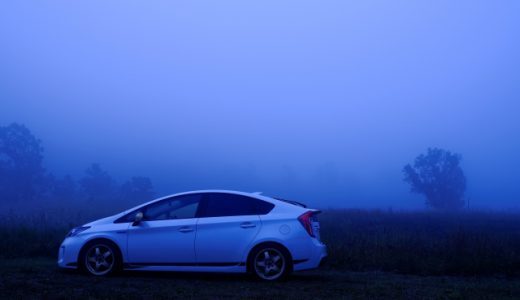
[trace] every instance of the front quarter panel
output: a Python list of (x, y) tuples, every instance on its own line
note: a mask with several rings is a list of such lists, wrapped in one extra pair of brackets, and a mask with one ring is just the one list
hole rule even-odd
[(96, 225), (75, 236), (65, 238), (60, 247), (58, 258), (58, 266), (65, 268), (72, 268), (77, 267), (77, 264), (80, 252), (83, 246), (90, 241), (97, 239), (107, 239), (115, 243), (121, 251), (123, 262), (126, 262), (127, 252), (126, 250), (127, 246), (127, 230), (131, 223), (109, 223)]

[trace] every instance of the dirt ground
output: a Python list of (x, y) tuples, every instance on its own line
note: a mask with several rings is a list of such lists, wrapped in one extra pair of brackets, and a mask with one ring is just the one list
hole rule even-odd
[(252, 298), (257, 299), (402, 299), (520, 299), (520, 278), (492, 277), (429, 277), (401, 275), (377, 272), (343, 272), (336, 270), (319, 270), (296, 273), (287, 281), (272, 283), (260, 282), (244, 275), (156, 272), (124, 272), (114, 277), (106, 278), (95, 278), (72, 271), (63, 271), (58, 269), (52, 259), (37, 259), (0, 260), (0, 299), (116, 299), (120, 298), (129, 299), (193, 298), (212, 299)]

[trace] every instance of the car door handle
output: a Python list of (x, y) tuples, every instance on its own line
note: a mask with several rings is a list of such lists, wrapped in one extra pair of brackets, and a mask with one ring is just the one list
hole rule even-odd
[(180, 232), (181, 232), (185, 233), (194, 231), (195, 230), (191, 227), (187, 226), (182, 226), (184, 227), (181, 227), (177, 230)]
[(257, 226), (254, 223), (250, 222), (244, 222), (240, 224), (240, 227), (245, 228), (252, 228)]

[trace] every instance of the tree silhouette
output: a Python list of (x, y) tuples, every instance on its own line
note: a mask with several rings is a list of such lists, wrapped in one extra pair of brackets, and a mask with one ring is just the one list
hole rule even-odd
[(115, 182), (109, 174), (101, 168), (99, 164), (95, 163), (85, 170), (86, 176), (81, 179), (80, 184), (83, 192), (86, 194), (87, 200), (92, 201), (109, 201), (114, 199), (116, 195), (115, 190)]
[(41, 141), (34, 136), (24, 125), (13, 123), (7, 126), (0, 127), (0, 198), (12, 201), (22, 201), (31, 200), (41, 196), (46, 188), (44, 183), (45, 171), (42, 165), (43, 155), (43, 149), (41, 145)]
[(155, 194), (151, 180), (147, 177), (135, 176), (137, 177), (133, 177), (122, 185), (120, 189), (121, 200), (128, 204), (137, 204), (146, 201), (152, 200)]
[(463, 208), (464, 204), (463, 198), (466, 187), (466, 178), (460, 166), (461, 156), (442, 149), (434, 148), (429, 148), (426, 155), (422, 154), (415, 159), (413, 166), (409, 164), (404, 167), (404, 181), (410, 183), (412, 192), (423, 194), (426, 198), (426, 205), (438, 209), (446, 210)]

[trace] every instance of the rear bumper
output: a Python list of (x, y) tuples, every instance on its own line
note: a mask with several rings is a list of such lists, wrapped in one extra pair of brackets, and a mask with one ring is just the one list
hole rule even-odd
[(328, 257), (327, 249), (326, 245), (317, 240), (318, 239), (313, 239), (313, 244), (312, 248), (311, 255), (308, 260), (302, 261), (304, 262), (295, 263), (293, 269), (296, 271), (311, 269), (318, 268), (324, 261)]
[(323, 267), (323, 265), (325, 265), (328, 259), (328, 256), (326, 256), (321, 259), (318, 267)]

